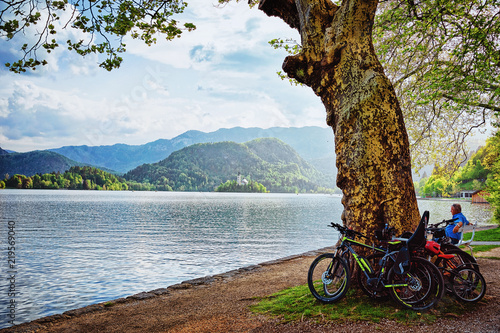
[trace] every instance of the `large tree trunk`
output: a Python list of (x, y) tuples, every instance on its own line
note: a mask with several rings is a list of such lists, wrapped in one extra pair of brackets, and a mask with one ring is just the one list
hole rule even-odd
[(260, 0), (259, 8), (268, 15), (281, 17), (287, 24), (301, 32), (302, 53), (285, 58), (283, 69), (289, 76), (310, 87), (322, 100), (327, 112), (327, 122), (334, 132), (338, 171), (337, 186), (342, 189), (344, 210), (342, 218), (345, 225), (371, 236), (374, 230), (388, 224), (400, 231), (412, 231), (418, 222), (419, 214), (412, 179), (408, 138), (401, 110), (394, 90), (375, 54), (372, 42), (372, 28), (378, 0), (344, 0), (341, 6), (336, 6), (329, 0)]

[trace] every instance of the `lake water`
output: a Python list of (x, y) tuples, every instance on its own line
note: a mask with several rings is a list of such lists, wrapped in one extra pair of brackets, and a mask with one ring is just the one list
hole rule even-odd
[[(0, 328), (10, 326), (10, 313), (15, 315), (15, 324), (89, 305), (167, 286), (194, 278), (215, 274), (258, 263), (333, 245), (337, 238), (335, 231), (327, 226), (332, 221), (340, 221), (342, 207), (339, 196), (323, 195), (146, 192), (62, 191), (52, 190), (0, 190)], [(432, 223), (449, 217), (450, 201), (420, 200), (419, 205), (421, 211), (429, 209)], [(463, 203), (463, 211), (471, 220), (487, 225), (490, 215), (485, 206)], [(8, 253), (8, 235), (15, 233), (15, 252)]]

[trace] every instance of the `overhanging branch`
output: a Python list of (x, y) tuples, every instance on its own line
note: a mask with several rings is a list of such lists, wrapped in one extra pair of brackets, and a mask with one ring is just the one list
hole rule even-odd
[(457, 98), (447, 95), (443, 94), (442, 96), (445, 98), (461, 104), (467, 105), (473, 107), (479, 107), (491, 110), (495, 112), (500, 112), (500, 107), (483, 103), (476, 103), (470, 102), (466, 100)]
[(280, 18), (291, 27), (298, 30), (300, 27), (300, 23), (299, 16), (296, 5), (294, 0), (260, 0), (258, 8), (262, 11), (269, 16), (275, 16)]

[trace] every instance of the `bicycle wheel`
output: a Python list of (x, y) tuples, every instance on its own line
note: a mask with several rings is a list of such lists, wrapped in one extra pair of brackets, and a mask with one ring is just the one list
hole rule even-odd
[(346, 295), (350, 282), (350, 275), (348, 266), (343, 259), (331, 253), (327, 253), (319, 256), (314, 260), (309, 269), (308, 274), (308, 285), (310, 290), (314, 297), (323, 302), (328, 303), (337, 302)]
[(475, 259), (467, 253), (460, 249), (456, 248), (454, 249), (448, 249), (442, 252), (446, 254), (452, 254), (455, 256), (451, 259), (437, 258), (434, 264), (439, 268), (440, 268), (444, 278), (446, 291), (453, 294), (452, 286), (454, 277), (453, 272), (459, 267), (466, 267), (474, 269), (479, 272), (479, 267)]
[(454, 272), (452, 280), (452, 291), (455, 296), (461, 301), (474, 303), (482, 299), (486, 292), (486, 283), (483, 276), (476, 270), (471, 268), (466, 267), (464, 268), (459, 268), (458, 272)]
[(442, 275), (436, 266), (430, 262), (422, 258), (414, 257), (410, 261), (410, 265), (407, 272), (401, 275), (394, 272), (393, 268), (390, 270), (388, 278), (390, 296), (399, 304), (406, 308), (418, 311), (426, 310), (433, 306), (442, 298), (444, 289), (444, 283)]
[[(382, 288), (377, 288), (377, 286), (369, 285), (367, 277), (362, 270), (358, 270), (357, 279), (359, 285), (362, 291), (369, 297), (377, 299), (381, 299), (389, 297), (387, 289), (382, 286)], [(384, 253), (380, 253), (376, 252), (365, 258), (369, 263), (373, 269), (373, 276), (378, 277), (382, 268), (380, 265), (380, 261), (385, 255)]]

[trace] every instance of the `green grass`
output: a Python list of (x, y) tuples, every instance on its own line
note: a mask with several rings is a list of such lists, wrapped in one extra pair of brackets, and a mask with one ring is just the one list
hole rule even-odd
[[(500, 241), (500, 227), (496, 227), (498, 228), (485, 230), (475, 232), (473, 241)], [(496, 248), (500, 247), (499, 245), (473, 245), (472, 248), (474, 253), (486, 252)], [(470, 239), (471, 233), (466, 233), (464, 236), (464, 240)], [(469, 251), (468, 247), (463, 246), (459, 247), (468, 253)], [(500, 259), (495, 257), (491, 259)]]
[(423, 323), (433, 323), (438, 317), (447, 316), (458, 316), (472, 310), (475, 305), (465, 305), (447, 296), (434, 308), (426, 312), (418, 312), (402, 309), (391, 300), (374, 300), (365, 295), (359, 290), (351, 289), (343, 299), (333, 304), (323, 304), (314, 298), (305, 284), (297, 287), (290, 288), (261, 299), (258, 304), (251, 306), (253, 312), (279, 318), (284, 322), (311, 320), (318, 323), (334, 322), (347, 320), (352, 321), (366, 321), (378, 323), (384, 318), (408, 325)]
[[(486, 252), (492, 250), (492, 249), (500, 247), (499, 245), (474, 245), (470, 247), (474, 248), (473, 249), (473, 252)], [(470, 252), (468, 247), (466, 246), (460, 246), (460, 250), (461, 249), (464, 251), (469, 253)]]
[[(473, 241), (500, 241), (500, 227), (496, 227), (498, 228), (493, 229), (478, 231), (476, 231), (474, 237)], [(465, 234), (463, 239), (468, 239), (470, 238), (469, 234)]]

